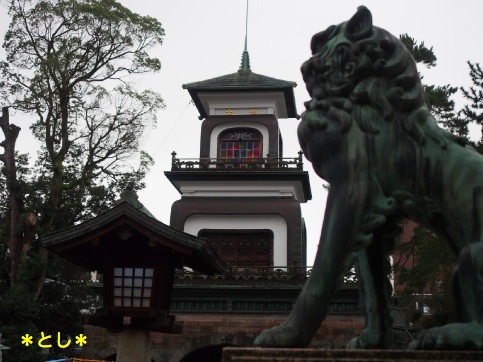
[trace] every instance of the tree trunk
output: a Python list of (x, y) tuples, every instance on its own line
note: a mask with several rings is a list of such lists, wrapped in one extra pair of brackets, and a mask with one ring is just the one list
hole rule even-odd
[(34, 214), (25, 212), (24, 208), (23, 195), (18, 183), (15, 153), (15, 145), (21, 128), (9, 122), (9, 117), (8, 108), (4, 106), (0, 120), (0, 127), (4, 133), (5, 139), (0, 144), (4, 149), (4, 153), (0, 155), (0, 160), (4, 165), (2, 172), (6, 178), (6, 187), (8, 195), (10, 218), (10, 233), (8, 241), (8, 256), (10, 260), (9, 267), (9, 277), (11, 286), (17, 283), (19, 273), (21, 266), (22, 255), (27, 254), (34, 237), (34, 230), (36, 223), (36, 218)]

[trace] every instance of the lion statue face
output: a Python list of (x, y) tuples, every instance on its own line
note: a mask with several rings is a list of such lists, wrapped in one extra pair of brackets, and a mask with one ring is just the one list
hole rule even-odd
[(401, 127), (406, 134), (417, 142), (423, 142), (423, 132), (419, 128), (424, 126), (418, 120), (427, 118), (429, 112), (424, 91), (413, 58), (402, 42), (383, 29), (373, 26), (371, 12), (362, 5), (353, 17), (347, 22), (332, 26), (313, 36), (311, 43), (312, 57), (302, 65), (301, 71), (308, 91), (312, 99), (305, 103), (306, 110), (302, 115), (302, 121), (299, 126), (299, 140), (306, 157), (312, 162), (317, 173), (331, 183), (327, 168), (333, 154), (344, 152), (344, 144), (347, 140), (348, 131), (359, 132), (359, 137), (378, 134), (386, 128), (386, 124), (392, 121), (397, 123), (396, 127)]

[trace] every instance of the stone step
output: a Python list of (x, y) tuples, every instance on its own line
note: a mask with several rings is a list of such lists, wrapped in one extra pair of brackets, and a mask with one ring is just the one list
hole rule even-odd
[(417, 351), (395, 350), (331, 350), (304, 348), (260, 348), (224, 347), (222, 362), (320, 362), (324, 361), (353, 362), (359, 362), (376, 361), (383, 362), (396, 361), (400, 362), (407, 361), (417, 362), (438, 361), (483, 361), (483, 351)]

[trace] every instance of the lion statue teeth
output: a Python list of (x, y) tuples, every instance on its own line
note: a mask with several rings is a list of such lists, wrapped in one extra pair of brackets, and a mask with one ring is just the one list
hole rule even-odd
[(373, 26), (371, 13), (366, 7), (359, 7), (355, 15), (348, 21), (314, 35), (311, 42), (312, 57), (302, 65), (302, 72), (311, 100), (307, 102), (298, 131), (299, 140), (306, 156), (312, 163), (316, 173), (330, 184), (330, 188), (318, 251), (311, 274), (304, 286), (289, 317), (283, 325), (265, 331), (254, 340), (257, 346), (304, 347), (308, 345), (325, 317), (332, 297), (339, 286), (345, 272), (357, 261), (366, 315), (366, 329), (348, 344), (348, 348), (391, 348), (392, 320), (390, 310), (392, 287), (389, 280), (390, 266), (388, 256), (399, 239), (402, 219), (408, 218), (432, 230), (448, 243), (459, 257), (453, 280), (458, 322), (431, 329), (412, 344), (411, 349), (464, 349), (483, 350), (483, 197), (483, 157), (466, 145), (465, 141), (440, 128), (430, 112), (413, 58), (401, 42), (385, 30)]

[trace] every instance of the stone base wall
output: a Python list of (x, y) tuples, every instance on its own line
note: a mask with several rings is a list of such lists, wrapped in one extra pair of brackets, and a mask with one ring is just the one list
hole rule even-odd
[(313, 362), (341, 361), (339, 362), (355, 361), (362, 362), (366, 361), (391, 362), (396, 361), (400, 362), (409, 361), (417, 362), (428, 361), (483, 361), (483, 351), (411, 351), (389, 350), (326, 350), (305, 348), (297, 349), (252, 348), (236, 348), (228, 347), (223, 350), (223, 362), (239, 362), (246, 361), (269, 362), (304, 362), (309, 360)]
[[(157, 362), (178, 362), (182, 357), (199, 348), (207, 346), (224, 344), (248, 347), (252, 345), (254, 338), (263, 330), (283, 323), (288, 315), (260, 315), (206, 314), (202, 315), (201, 314), (176, 314), (176, 324), (183, 324), (183, 334), (167, 334), (152, 332), (151, 337), (153, 352), (153, 360)], [(310, 346), (316, 348), (343, 348), (347, 342), (355, 336), (359, 335), (364, 327), (364, 318), (359, 315), (329, 315), (319, 329)], [(111, 334), (102, 328), (86, 325), (85, 332), (88, 342), (83, 348), (82, 357), (92, 359), (100, 359), (115, 353), (119, 340), (119, 334)]]

